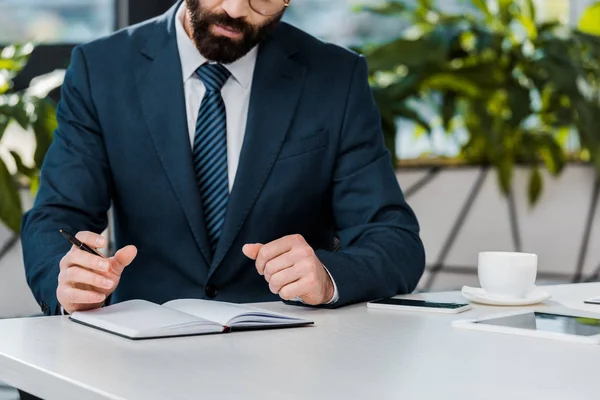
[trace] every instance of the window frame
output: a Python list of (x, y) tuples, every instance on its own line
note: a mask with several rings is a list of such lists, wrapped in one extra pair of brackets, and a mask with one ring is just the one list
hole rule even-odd
[[(72, 49), (80, 43), (59, 43), (57, 44), (40, 44), (35, 48), (27, 65), (14, 80), (15, 86), (15, 90), (21, 90), (27, 87), (33, 78), (40, 75), (51, 72), (56, 69), (66, 69), (69, 65)], [(117, 30), (153, 17), (163, 13), (175, 4), (176, 0), (115, 0), (114, 12), (115, 14), (115, 23), (112, 29)], [(59, 94), (59, 90), (55, 90), (51, 95), (55, 100), (58, 100)], [(7, 44), (1, 44), (0, 46), (4, 46)]]

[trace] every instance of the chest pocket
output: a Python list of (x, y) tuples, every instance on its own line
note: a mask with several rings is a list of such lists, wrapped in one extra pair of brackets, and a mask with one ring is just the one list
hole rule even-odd
[(329, 140), (328, 129), (321, 129), (316, 132), (310, 134), (297, 137), (293, 137), (286, 140), (283, 144), (279, 155), (278, 160), (284, 159), (310, 153), (327, 147)]

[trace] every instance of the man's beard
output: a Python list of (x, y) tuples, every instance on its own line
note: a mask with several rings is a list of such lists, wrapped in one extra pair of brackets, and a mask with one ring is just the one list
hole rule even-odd
[[(193, 40), (200, 53), (208, 60), (226, 64), (231, 63), (239, 59), (245, 55), (259, 43), (263, 41), (275, 28), (281, 19), (282, 13), (269, 20), (263, 25), (256, 27), (242, 19), (234, 19), (225, 13), (219, 14), (210, 13), (204, 10), (200, 4), (200, 0), (186, 0), (188, 10), (192, 27)], [(227, 37), (213, 34), (210, 29), (214, 25), (220, 25), (242, 33), (242, 38), (238, 39), (234, 39)]]

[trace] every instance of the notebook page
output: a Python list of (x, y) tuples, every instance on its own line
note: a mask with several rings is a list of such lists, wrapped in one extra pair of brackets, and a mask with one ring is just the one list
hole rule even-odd
[(298, 319), (289, 316), (256, 308), (239, 304), (206, 300), (198, 299), (178, 299), (163, 304), (163, 306), (171, 308), (206, 319), (220, 323), (222, 325), (228, 325), (233, 322), (247, 319), (251, 324), (272, 323), (274, 318), (280, 321), (297, 321)]
[(169, 329), (177, 326), (193, 324), (198, 326), (205, 325), (215, 325), (208, 321), (204, 321), (190, 314), (167, 308), (157, 304), (142, 300), (131, 300), (106, 307), (94, 310), (72, 313), (71, 318), (80, 322), (127, 336), (134, 337), (144, 336), (147, 332), (151, 332), (155, 333), (164, 330), (167, 334)]
[(229, 320), (235, 317), (245, 310), (236, 304), (198, 299), (176, 299), (163, 304), (163, 307), (181, 311), (185, 313), (216, 322), (222, 325), (227, 325)]

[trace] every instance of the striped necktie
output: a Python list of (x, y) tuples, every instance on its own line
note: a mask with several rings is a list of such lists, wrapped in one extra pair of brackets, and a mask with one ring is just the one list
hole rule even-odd
[(193, 148), (193, 164), (201, 195), (206, 227), (211, 248), (214, 253), (225, 217), (229, 192), (228, 180), (226, 110), (220, 91), (231, 74), (222, 64), (203, 64), (196, 72), (206, 89), (199, 111)]

